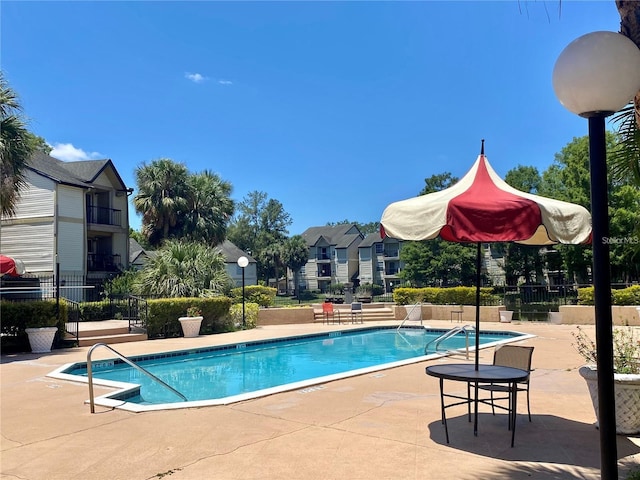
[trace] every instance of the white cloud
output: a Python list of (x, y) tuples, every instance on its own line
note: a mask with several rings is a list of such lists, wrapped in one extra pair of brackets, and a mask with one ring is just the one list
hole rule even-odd
[(204, 76), (198, 73), (188, 73), (188, 71), (185, 75), (185, 78), (195, 83), (201, 83), (208, 79)]
[(53, 157), (65, 161), (74, 161), (94, 159), (103, 157), (99, 152), (86, 152), (79, 148), (74, 147), (72, 143), (55, 143), (52, 147), (50, 154)]
[(232, 85), (233, 83), (233, 82), (229, 80), (225, 80), (221, 79), (219, 81), (218, 79), (218, 84), (223, 85)]

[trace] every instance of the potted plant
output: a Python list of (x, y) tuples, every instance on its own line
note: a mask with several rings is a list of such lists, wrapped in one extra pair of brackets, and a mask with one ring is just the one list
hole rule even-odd
[[(615, 328), (613, 332), (614, 362), (614, 390), (616, 417), (616, 433), (625, 435), (640, 433), (640, 333), (629, 327)], [(597, 356), (596, 343), (578, 326), (577, 331), (572, 333), (575, 341), (574, 346), (577, 350), (588, 363), (578, 370), (587, 383), (596, 415), (598, 417), (597, 372), (596, 366)]]
[[(51, 351), (55, 336), (58, 330), (58, 320), (55, 303), (47, 301), (33, 301), (19, 304), (15, 313), (26, 319), (24, 332), (27, 334), (32, 353), (46, 353)], [(3, 311), (3, 324), (7, 315), (9, 321), (12, 314), (11, 310), (7, 311)]]
[(197, 337), (199, 334), (201, 323), (203, 319), (202, 313), (199, 307), (195, 306), (191, 306), (187, 308), (186, 316), (182, 317), (178, 317), (181, 324), (184, 337)]

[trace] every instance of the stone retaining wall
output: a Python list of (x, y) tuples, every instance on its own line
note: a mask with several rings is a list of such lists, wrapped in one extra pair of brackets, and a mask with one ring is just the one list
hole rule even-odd
[[(565, 306), (560, 306), (559, 310), (561, 314), (563, 324), (583, 324), (591, 325), (595, 324), (595, 313), (594, 306), (574, 305), (567, 305)], [(627, 325), (634, 326), (640, 326), (640, 315), (639, 310), (640, 306), (612, 306), (612, 317), (614, 325), (623, 326)]]
[[(258, 316), (258, 325), (299, 324), (314, 323), (314, 313), (311, 305), (302, 307), (282, 308), (260, 308)], [(549, 322), (554, 323), (587, 325), (595, 323), (594, 306), (579, 306), (569, 305), (559, 307), (560, 315), (555, 315)], [(458, 322), (458, 315), (450, 313), (460, 307), (455, 305), (439, 305), (423, 304), (421, 308), (423, 320), (453, 320), (454, 324)], [(612, 306), (613, 325), (625, 325), (640, 326), (640, 315), (638, 306)], [(500, 322), (499, 312), (505, 310), (505, 306), (480, 306), (480, 321), (485, 322)], [(475, 323), (475, 305), (465, 305), (461, 307), (463, 311), (460, 319), (460, 323)], [(402, 321), (406, 316), (411, 306), (386, 305), (394, 310), (393, 316), (395, 320)], [(375, 303), (366, 306), (374, 307)]]
[[(280, 308), (263, 308), (259, 309), (257, 325), (295, 324), (314, 323), (314, 312), (312, 306)], [(451, 320), (451, 310), (458, 310), (460, 306), (452, 305), (436, 305), (426, 304), (421, 306), (423, 320)], [(484, 322), (499, 322), (499, 311), (504, 310), (505, 306), (481, 306), (480, 313), (480, 320)], [(393, 319), (401, 321), (406, 317), (408, 310), (413, 306), (383, 305), (393, 310)], [(460, 321), (466, 323), (475, 323), (475, 306), (466, 305), (462, 307), (463, 311)], [(349, 305), (343, 305), (333, 307), (350, 311)], [(376, 304), (366, 304), (362, 308), (375, 308)], [(452, 319), (457, 323), (457, 314)], [(384, 304), (377, 304), (379, 307)]]

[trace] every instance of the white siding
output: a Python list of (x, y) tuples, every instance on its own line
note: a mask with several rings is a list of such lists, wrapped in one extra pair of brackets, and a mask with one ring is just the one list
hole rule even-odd
[(86, 258), (85, 247), (86, 239), (82, 223), (77, 223), (60, 221), (58, 227), (58, 262), (62, 270), (66, 273), (72, 273), (83, 274), (86, 262)]
[(346, 283), (350, 281), (349, 271), (349, 267), (347, 255), (348, 253), (346, 249), (339, 248), (335, 250), (336, 254), (335, 272), (335, 276), (336, 282), (341, 283)]
[(112, 250), (113, 254), (120, 255), (120, 264), (123, 269), (128, 269), (129, 251), (129, 242), (128, 235), (123, 233), (122, 234), (114, 233), (112, 239)]
[(54, 234), (53, 221), (33, 224), (24, 224), (8, 225), (2, 226), (0, 233), (0, 251), (6, 255), (18, 258), (24, 262), (26, 271), (30, 273), (41, 272), (54, 272)]
[(84, 219), (84, 190), (79, 188), (69, 186), (61, 185), (58, 188), (58, 195), (57, 199), (58, 207), (58, 213), (59, 217), (75, 218), (80, 219)]
[[(226, 262), (226, 270), (229, 275), (237, 287), (242, 287), (242, 268), (238, 266), (236, 262)], [(251, 285), (258, 285), (257, 276), (257, 264), (252, 261), (245, 269), (245, 287)]]
[(44, 217), (52, 217), (54, 214), (54, 194), (55, 186), (54, 182), (49, 179), (31, 171), (27, 171), (26, 178), (27, 185), (20, 190), (20, 198), (13, 219)]

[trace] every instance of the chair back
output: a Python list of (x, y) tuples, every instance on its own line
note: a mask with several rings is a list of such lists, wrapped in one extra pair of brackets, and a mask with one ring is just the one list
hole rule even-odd
[(535, 347), (528, 346), (504, 345), (497, 348), (494, 353), (494, 365), (497, 365), (516, 368), (523, 370), (531, 371), (532, 354)]
[(351, 310), (352, 312), (357, 311), (362, 311), (362, 303), (358, 302), (353, 302), (351, 305)]
[(333, 304), (329, 302), (326, 302), (322, 304), (323, 306), (323, 313), (333, 313)]

